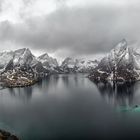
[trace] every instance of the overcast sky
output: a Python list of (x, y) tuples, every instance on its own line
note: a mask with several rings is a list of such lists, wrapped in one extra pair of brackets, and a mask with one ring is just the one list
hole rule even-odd
[(54, 56), (59, 58), (63, 58), (68, 56), (79, 57), (90, 57), (95, 55), (102, 54), (107, 52), (118, 42), (124, 38), (127, 40), (130, 45), (135, 43), (135, 46), (139, 47), (140, 39), (140, 0), (0, 0), (0, 51), (7, 50), (11, 50), (25, 47), (30, 49), (37, 55), (46, 52)]

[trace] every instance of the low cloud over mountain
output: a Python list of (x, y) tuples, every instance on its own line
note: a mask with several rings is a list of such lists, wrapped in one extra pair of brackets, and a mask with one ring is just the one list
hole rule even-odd
[[(95, 1), (87, 0), (86, 2), (83, 0), (81, 2), (78, 0), (74, 1), (70, 0), (64, 1), (48, 0), (47, 2), (43, 0), (39, 1), (38, 0), (32, 1), (19, 0), (20, 2), (13, 0), (8, 0), (7, 3), (1, 0), (0, 36), (1, 50), (5, 50), (5, 46), (8, 49), (16, 49), (20, 47), (27, 47), (37, 51), (46, 51), (54, 54), (59, 57), (73, 56), (92, 55), (107, 52), (119, 41), (123, 38), (126, 38), (129, 44), (137, 42), (137, 48), (140, 40), (139, 37), (140, 33), (139, 28), (139, 6), (140, 2), (137, 0), (133, 3), (126, 0), (115, 2), (113, 0)], [(8, 6), (8, 3), (12, 7), (8, 8), (2, 8)], [(13, 18), (11, 18), (11, 14), (13, 14)], [(14, 3), (17, 7), (15, 9)], [(47, 7), (49, 7), (47, 11)]]

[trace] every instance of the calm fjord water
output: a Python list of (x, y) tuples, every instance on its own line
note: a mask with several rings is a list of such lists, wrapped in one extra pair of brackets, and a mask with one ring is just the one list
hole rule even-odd
[(123, 112), (117, 111), (117, 108), (121, 106), (132, 106), (140, 104), (140, 82), (135, 83), (126, 85), (118, 85), (114, 88), (111, 84), (107, 83), (94, 83), (89, 80), (86, 75), (80, 74), (73, 74), (65, 75), (61, 75), (53, 75), (34, 85), (34, 86), (22, 88), (6, 89), (0, 90), (0, 128), (2, 128), (15, 133), (20, 136), (22, 140), (54, 140), (52, 139), (61, 140), (61, 139), (68, 140), (83, 139), (87, 140), (96, 138), (97, 139), (117, 139), (136, 138), (140, 137), (139, 135), (140, 125), (140, 112)]

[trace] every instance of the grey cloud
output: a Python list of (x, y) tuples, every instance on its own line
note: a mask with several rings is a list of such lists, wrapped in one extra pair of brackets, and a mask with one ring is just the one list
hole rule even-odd
[(2, 6), (3, 0), (0, 0), (0, 14), (2, 11)]
[(18, 44), (21, 44), (25, 46), (30, 47), (33, 49), (43, 50), (49, 52), (53, 52), (62, 51), (67, 52), (67, 55), (80, 55), (85, 54), (89, 55), (99, 53), (107, 52), (119, 41), (125, 37), (130, 43), (135, 40), (140, 41), (139, 36), (140, 36), (139, 23), (140, 25), (139, 17), (140, 7), (136, 5), (130, 7), (130, 5), (122, 6), (108, 5), (98, 5), (96, 6), (87, 7), (81, 8), (67, 8), (59, 9), (53, 13), (47, 16), (43, 17), (36, 17), (26, 20), (24, 24), (12, 24), (7, 21), (1, 23), (0, 28), (0, 40), (5, 41), (9, 40), (14, 42)]

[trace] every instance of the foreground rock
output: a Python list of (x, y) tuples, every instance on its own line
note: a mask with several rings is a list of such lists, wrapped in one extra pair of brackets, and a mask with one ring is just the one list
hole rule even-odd
[(139, 54), (131, 48), (127, 46), (127, 44), (126, 40), (122, 40), (114, 49), (112, 49), (110, 53), (100, 61), (99, 65), (94, 69), (93, 69), (92, 73), (90, 73), (89, 77), (91, 80), (98, 81), (110, 81), (108, 80), (119, 82), (129, 82), (136, 81), (140, 79), (140, 54)]
[(10, 133), (3, 130), (0, 130), (0, 140), (20, 140), (18, 137)]

